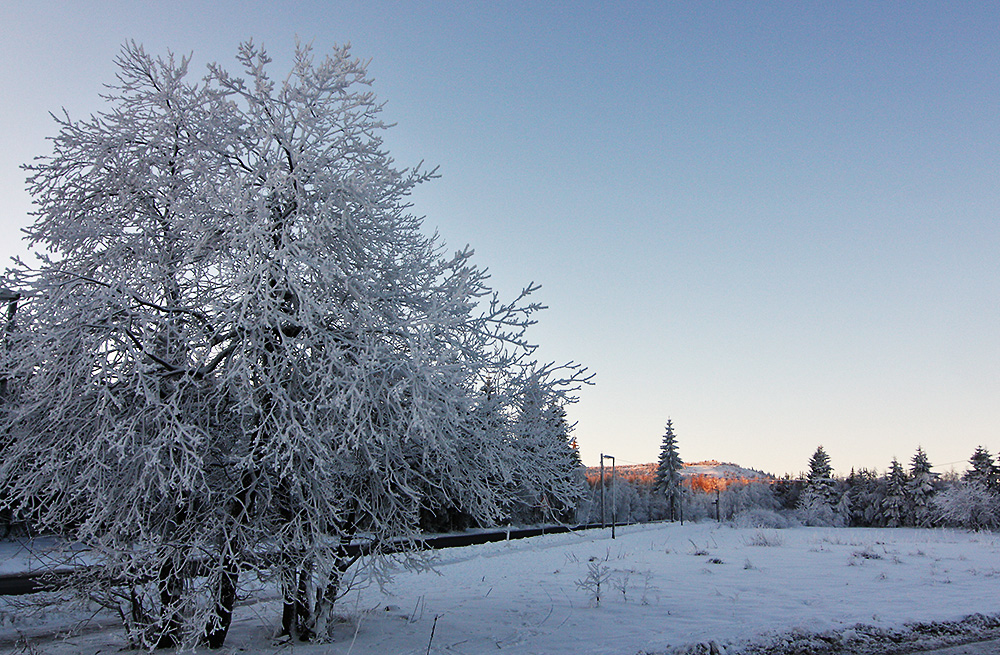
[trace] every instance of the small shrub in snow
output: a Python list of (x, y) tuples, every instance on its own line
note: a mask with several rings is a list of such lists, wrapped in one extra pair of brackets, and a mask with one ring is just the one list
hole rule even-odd
[(781, 536), (774, 532), (767, 532), (759, 530), (751, 535), (744, 537), (744, 544), (748, 546), (759, 547), (779, 547), (783, 545), (784, 541)]
[(595, 561), (591, 560), (588, 565), (588, 572), (586, 576), (576, 582), (576, 586), (588, 594), (594, 607), (599, 607), (602, 597), (602, 586), (605, 586), (610, 580), (613, 572), (604, 564), (600, 561)]
[(623, 602), (627, 604), (628, 600), (627, 594), (631, 575), (633, 571), (629, 570), (625, 570), (623, 571), (619, 571), (612, 579), (612, 584), (615, 589), (621, 593)]
[(847, 539), (838, 534), (828, 534), (823, 536), (818, 540), (822, 543), (826, 543), (831, 545), (835, 545), (859, 547), (869, 545), (862, 541), (857, 539)]
[(854, 552), (853, 555), (856, 558), (872, 560), (879, 560), (883, 559), (883, 554), (879, 553), (872, 546), (868, 546), (863, 549)]
[(652, 571), (647, 570), (647, 571), (642, 572), (643, 584), (643, 588), (640, 603), (643, 605), (650, 605), (650, 596), (658, 591), (652, 584), (653, 575)]
[(692, 540), (688, 540), (691, 542), (693, 550), (692, 550), (691, 554), (695, 556), (705, 556), (710, 554), (706, 547), (700, 547)]
[(608, 548), (603, 559), (596, 556), (592, 556), (587, 560), (590, 562), (602, 561), (607, 562), (610, 558), (610, 548)]

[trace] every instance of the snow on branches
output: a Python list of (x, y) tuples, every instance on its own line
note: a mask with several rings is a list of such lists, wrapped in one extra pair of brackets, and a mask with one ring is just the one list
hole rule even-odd
[(317, 62), (309, 48), (298, 46), (290, 75), (273, 80), (265, 51), (249, 42), (239, 48), (240, 76), (212, 64), (202, 82), (189, 82), (187, 58), (154, 59), (133, 43), (122, 48), (117, 84), (108, 87), (109, 111), (81, 122), (59, 117), (53, 154), (28, 167), (37, 210), (27, 239), (47, 252), (34, 269), (20, 263), (8, 280), (24, 297), (4, 355), (2, 374), (9, 387), (3, 411), (5, 443), (0, 478), (5, 501), (42, 529), (59, 531), (88, 549), (103, 568), (77, 584), (127, 602), (131, 641), (145, 647), (224, 641), (244, 571), (277, 581), (285, 599), (282, 630), (301, 639), (324, 635), (346, 571), (362, 552), (373, 556), (416, 539), (420, 513), (428, 504), (459, 508), (486, 524), (504, 519), (526, 479), (533, 494), (566, 507), (574, 501), (565, 406), (590, 378), (580, 366), (538, 366), (525, 333), (541, 307), (529, 300), (534, 284), (510, 303), (499, 300), (468, 249), (450, 255), (409, 210), (409, 193), (435, 171), (396, 168), (381, 142), (385, 126), (363, 65), (343, 46)]

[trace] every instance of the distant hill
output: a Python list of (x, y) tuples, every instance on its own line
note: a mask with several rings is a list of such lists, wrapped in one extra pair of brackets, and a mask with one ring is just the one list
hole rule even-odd
[(682, 475), (692, 477), (696, 475), (704, 475), (713, 477), (726, 478), (773, 480), (774, 476), (758, 470), (746, 468), (733, 463), (721, 462), (713, 460), (707, 460), (701, 462), (685, 463)]
[[(711, 491), (725, 488), (731, 484), (738, 483), (758, 482), (771, 483), (776, 479), (769, 474), (732, 463), (708, 460), (699, 462), (685, 463), (681, 472), (685, 484), (693, 489), (701, 491)], [(616, 475), (631, 482), (652, 484), (655, 479), (657, 463), (621, 465), (616, 467)], [(600, 478), (600, 467), (587, 467), (587, 477), (593, 484)], [(610, 477), (610, 466), (605, 466), (605, 475)]]

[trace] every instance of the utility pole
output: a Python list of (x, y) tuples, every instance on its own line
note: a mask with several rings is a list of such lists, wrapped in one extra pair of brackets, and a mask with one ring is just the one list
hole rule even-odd
[(602, 529), (606, 527), (605, 514), (605, 510), (604, 475), (604, 454), (602, 452), (600, 458), (600, 491), (601, 513), (601, 525)]
[[(604, 525), (603, 518), (604, 514), (603, 501), (603, 463), (605, 458), (611, 459), (612, 465), (612, 481), (614, 484), (615, 472), (615, 458), (610, 455), (606, 455), (602, 453), (601, 458), (602, 488), (602, 528)], [(612, 488), (612, 511), (611, 538), (615, 540), (616, 514), (616, 489), (614, 485)]]

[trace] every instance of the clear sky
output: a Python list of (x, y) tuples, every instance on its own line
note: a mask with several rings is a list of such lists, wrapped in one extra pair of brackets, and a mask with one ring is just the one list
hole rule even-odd
[(666, 420), (672, 418), (683, 459), (717, 458), (780, 474), (801, 471), (821, 443), (839, 472), (862, 466), (884, 469), (894, 455), (907, 462), (919, 443), (939, 470), (962, 469), (977, 444), (1000, 450), (1000, 3), (852, 2), (277, 2), (261, 2), (4, 2), (0, 8), (0, 258), (25, 252), (18, 230), (29, 222), (30, 202), (19, 165), (49, 150), (45, 138), (56, 132), (49, 111), (84, 117), (100, 109), (101, 85), (114, 79), (113, 60), (123, 42), (133, 38), (155, 54), (193, 52), (196, 72), (213, 60), (235, 67), (236, 45), (249, 37), (269, 48), (277, 71), (286, 67), (297, 35), (320, 52), (348, 41), (368, 67), (393, 128), (386, 140), (399, 165), (438, 164), (442, 177), (416, 192), (414, 209), (455, 248), (470, 243), (508, 297), (531, 280), (543, 284), (538, 298), (550, 307), (534, 332), (543, 359), (580, 361), (598, 374), (571, 412), (584, 461), (595, 464), (601, 451), (635, 464), (655, 460)]

